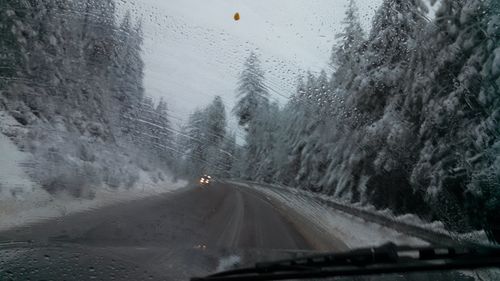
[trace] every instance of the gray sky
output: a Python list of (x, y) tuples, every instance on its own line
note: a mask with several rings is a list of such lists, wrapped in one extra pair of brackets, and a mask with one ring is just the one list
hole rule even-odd
[[(144, 49), (146, 94), (158, 100), (163, 97), (167, 102), (174, 122), (186, 119), (190, 112), (209, 103), (215, 95), (220, 95), (226, 103), (228, 114), (234, 104), (236, 84), (243, 63), (250, 51), (254, 50), (260, 55), (263, 67), (266, 72), (266, 83), (271, 90), (272, 100), (277, 100), (283, 104), (288, 96), (294, 92), (297, 76), (307, 70), (318, 72), (322, 69), (328, 69), (328, 62), (335, 35), (340, 30), (347, 0), (171, 0), (122, 0), (118, 4), (131, 10), (136, 15), (143, 18), (145, 37)], [(368, 29), (374, 12), (382, 0), (357, 0), (361, 18), (366, 29)], [(233, 21), (233, 15), (237, 11), (241, 16), (240, 21)], [(230, 126), (236, 126), (233, 119)]]

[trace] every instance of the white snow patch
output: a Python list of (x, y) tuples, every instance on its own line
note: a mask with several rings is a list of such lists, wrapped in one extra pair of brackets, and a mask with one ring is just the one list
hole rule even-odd
[(0, 160), (0, 198), (9, 198), (21, 196), (24, 192), (34, 191), (36, 185), (31, 181), (28, 178), (21, 166), (28, 157), (28, 153), (21, 152), (8, 137), (0, 133), (0, 151), (1, 155)]
[(21, 200), (16, 200), (0, 198), (0, 231), (41, 221), (42, 220), (64, 216), (70, 214), (96, 209), (117, 203), (130, 201), (170, 192), (186, 186), (188, 182), (181, 180), (174, 182), (168, 179), (154, 183), (147, 173), (142, 173), (138, 183), (132, 188), (127, 190), (121, 189), (114, 189), (107, 187), (97, 188), (95, 198), (89, 199), (74, 198), (69, 196), (52, 196), (45, 193), (45, 196), (40, 196), (38, 191), (29, 193)]
[(493, 76), (496, 76), (500, 74), (500, 47), (499, 47), (495, 49), (494, 53), (495, 57), (493, 61), (492, 66), (491, 72)]
[(438, 11), (441, 6), (441, 1), (434, 1), (436, 3), (432, 3), (433, 1), (431, 0), (426, 0), (422, 2), (427, 6), (428, 12), (426, 15), (430, 20), (434, 20), (436, 16), (435, 16), (437, 11)]
[[(52, 196), (39, 185), (35, 183), (25, 171), (25, 166), (34, 156), (30, 153), (21, 151), (8, 136), (14, 138), (26, 135), (27, 129), (6, 113), (0, 110), (0, 231), (15, 227), (37, 222), (41, 220), (60, 217), (69, 214), (99, 208), (111, 204), (143, 198), (169, 192), (187, 186), (187, 181), (174, 181), (162, 172), (153, 170), (148, 173), (139, 169), (139, 178), (131, 188), (112, 188), (105, 184), (96, 184), (94, 189), (96, 193), (93, 199), (74, 198), (62, 192)], [(73, 160), (73, 156), (68, 154), (66, 159)]]
[(240, 262), (241, 258), (239, 256), (235, 255), (230, 255), (232, 256), (224, 257), (220, 258), (216, 271), (217, 272), (228, 270), (232, 269), (240, 264)]
[[(366, 211), (406, 224), (415, 226), (435, 232), (448, 235), (462, 241), (462, 240), (486, 244), (490, 243), (484, 230), (467, 233), (458, 233), (447, 230), (443, 222), (439, 221), (434, 221), (430, 222), (423, 220), (414, 214), (405, 214), (397, 216), (389, 209), (377, 210), (373, 205), (365, 203), (357, 203), (353, 204), (346, 200), (340, 200), (334, 196), (330, 196), (323, 194), (319, 194), (308, 191), (293, 189), (298, 193), (313, 198), (320, 198), (324, 200), (333, 202), (337, 204), (340, 204)], [(274, 185), (278, 188), (290, 188), (285, 186)]]
[(169, 192), (187, 186), (187, 181), (174, 181), (166, 176), (163, 181), (156, 178), (154, 179), (147, 173), (141, 170), (138, 182), (131, 189), (113, 189), (104, 185), (96, 188), (96, 196), (92, 199), (86, 199), (76, 198), (61, 194), (54, 196), (48, 193), (38, 185), (31, 181), (21, 166), (30, 154), (19, 151), (9, 138), (0, 133), (0, 230), (3, 230), (36, 222), (46, 219), (60, 217), (69, 214), (99, 208), (111, 204), (143, 198)]

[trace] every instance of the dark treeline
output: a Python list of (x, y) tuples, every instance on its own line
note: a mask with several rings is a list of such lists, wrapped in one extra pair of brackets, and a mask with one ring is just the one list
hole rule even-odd
[(297, 90), (288, 103), (281, 108), (269, 103), (263, 75), (256, 56), (252, 54), (245, 65), (239, 84), (239, 102), (234, 111), (247, 132), (246, 143), (243, 148), (239, 172), (244, 178), (288, 185), (331, 195), (354, 202), (369, 203), (381, 209), (388, 208), (398, 214), (410, 212), (429, 220), (442, 220), (450, 230), (465, 231), (486, 228), (500, 218), (500, 84), (499, 45), (500, 5), (498, 1), (467, 0), (443, 0), (435, 18), (431, 20), (426, 17), (426, 6), (418, 0), (385, 0), (375, 15), (370, 33), (365, 35), (360, 25), (355, 1), (350, 1), (338, 43), (333, 49), (331, 63), (334, 70), (331, 77), (324, 72), (300, 78)]

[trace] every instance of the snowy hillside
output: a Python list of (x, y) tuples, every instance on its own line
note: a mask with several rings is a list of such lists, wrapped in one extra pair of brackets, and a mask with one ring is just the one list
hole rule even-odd
[(48, 216), (55, 216), (125, 198), (139, 196), (139, 190), (146, 195), (155, 190), (163, 191), (182, 186), (185, 182), (174, 183), (172, 169), (173, 132), (167, 114), (167, 105), (164, 100), (154, 104), (151, 98), (145, 96), (143, 87), (142, 36), (141, 25), (128, 14), (117, 20), (113, 1), (46, 1), (2, 1), (0, 9), (0, 47), (2, 51), (0, 63), (0, 212), (2, 227)]
[[(135, 183), (129, 188), (117, 189), (103, 183), (92, 187), (94, 191), (92, 198), (76, 198), (70, 194), (58, 193), (52, 194), (48, 192), (37, 183), (25, 172), (30, 170), (24, 166), (34, 156), (29, 153), (19, 151), (12, 141), (0, 133), (0, 149), (3, 153), (0, 159), (0, 231), (14, 227), (27, 224), (50, 218), (58, 217), (77, 212), (84, 211), (120, 202), (124, 202), (172, 191), (186, 186), (187, 182), (182, 180), (174, 182), (170, 176), (165, 175), (161, 176), (161, 172), (157, 170), (157, 175), (141, 171)], [(7, 123), (7, 118), (3, 117), (2, 122)]]

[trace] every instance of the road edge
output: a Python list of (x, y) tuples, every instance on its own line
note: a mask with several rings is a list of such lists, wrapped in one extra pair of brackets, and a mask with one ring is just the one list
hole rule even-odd
[(313, 222), (304, 214), (284, 204), (278, 200), (267, 195), (243, 183), (231, 181), (224, 181), (225, 183), (234, 185), (240, 188), (244, 188), (245, 192), (251, 193), (270, 203), (299, 233), (309, 244), (313, 247), (314, 251), (327, 252), (336, 252), (348, 250), (350, 248), (343, 241), (331, 234), (328, 230)]

